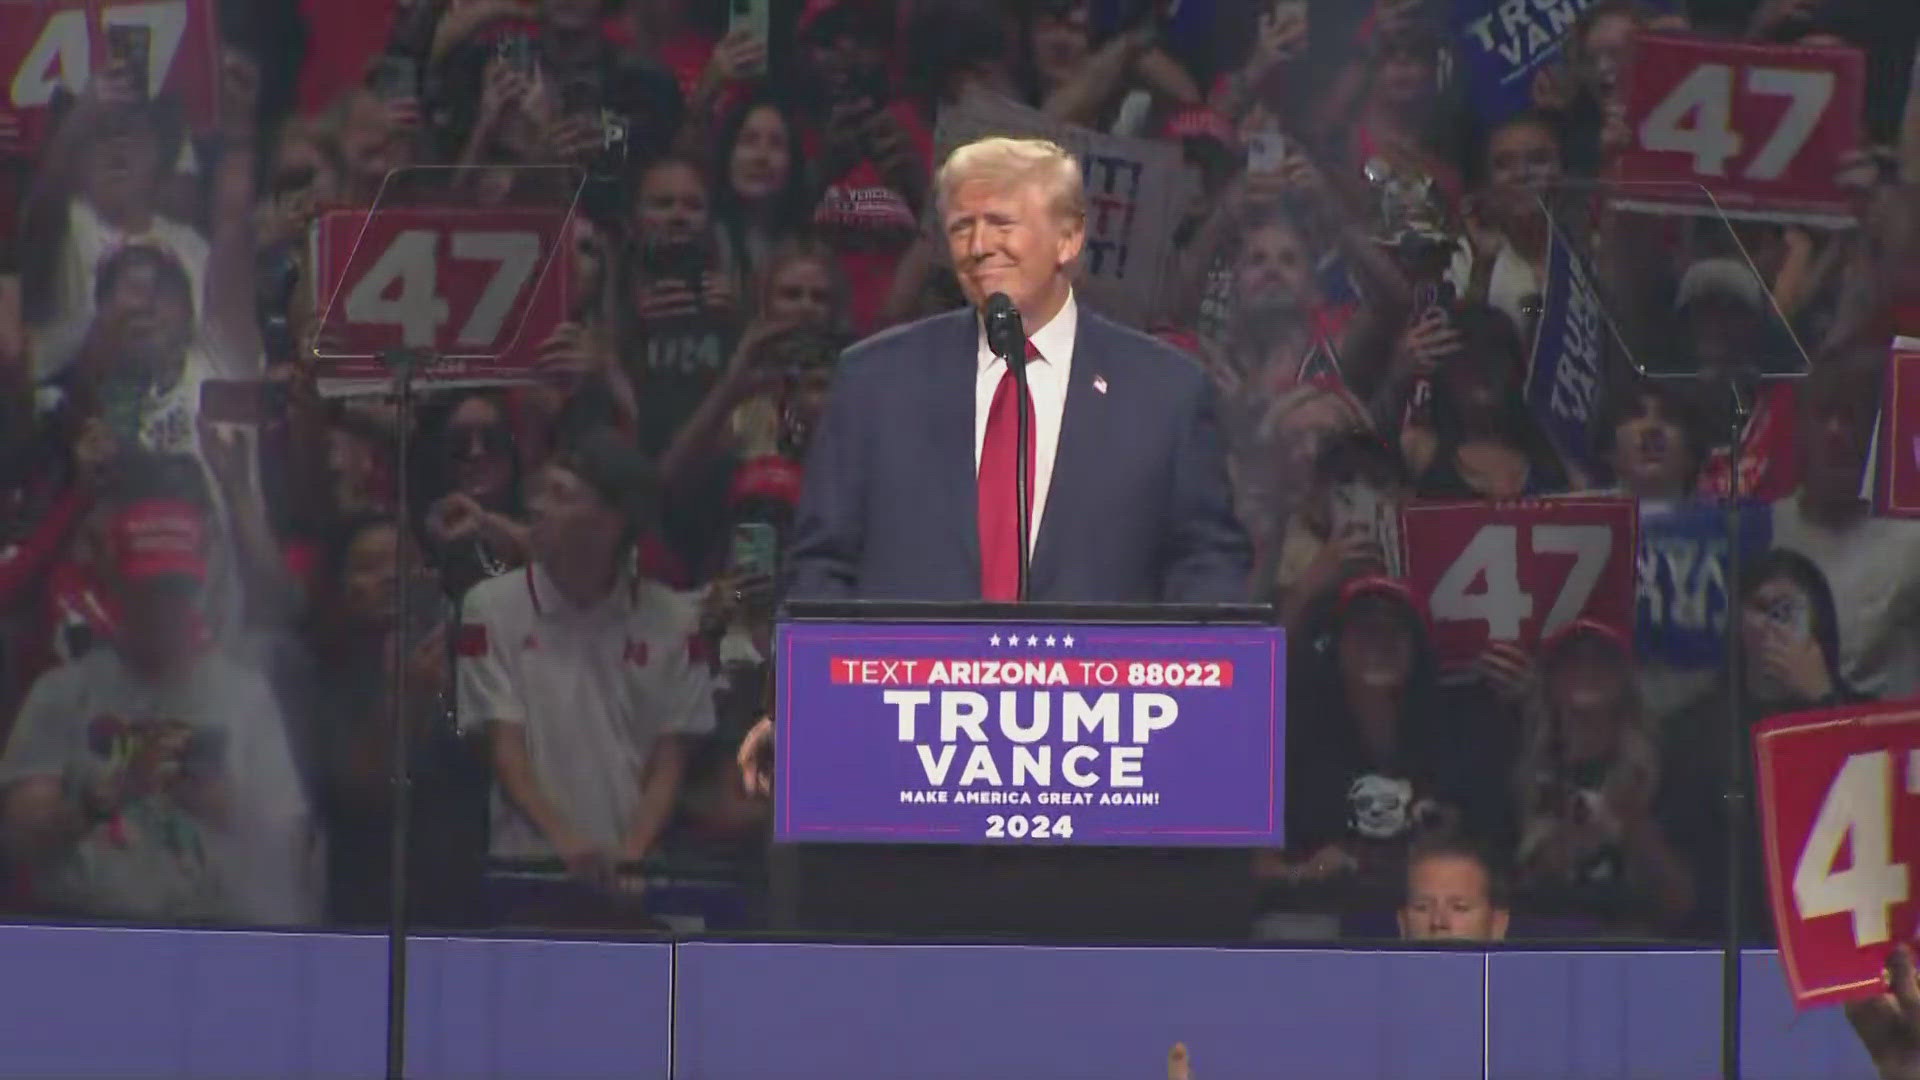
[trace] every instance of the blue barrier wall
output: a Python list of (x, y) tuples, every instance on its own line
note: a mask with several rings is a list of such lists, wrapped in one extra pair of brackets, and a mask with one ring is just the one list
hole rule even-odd
[[(1272, 1077), (1284, 1062), (1290, 1075), (1323, 1077), (1480, 1076), (1483, 956), (1476, 954), (1438, 954), (964, 947), (689, 944), (680, 947), (676, 1046), (684, 1080), (846, 1076), (970, 1080), (999, 1076), (1101, 1078), (1164, 1076), (1164, 1060), (1173, 1042), (1187, 1042), (1202, 1077)], [(754, 1016), (754, 1041), (737, 1038), (740, 1015)]]
[[(1437, 952), (547, 941), (426, 938), (412, 950), (410, 1072), (414, 1077), (649, 1078), (700, 1080), (807, 1078), (1116, 1078), (1162, 1076), (1168, 1047), (1184, 1041), (1203, 1080), (1283, 1076), (1394, 1078), (1696, 1078), (1718, 1074), (1719, 955), (1708, 952)], [(0, 926), (0, 1077), (377, 1078), (384, 1054), (385, 941), (366, 936)], [(1772, 953), (1749, 956), (1742, 1028), (1750, 1078), (1871, 1078), (1869, 1065), (1837, 1010), (1795, 1014)]]
[[(367, 936), (0, 926), (6, 976), (0, 979), (0, 1076), (51, 1080), (58, 1077), (284, 1080), (382, 1077), (385, 1058), (386, 941)], [(422, 938), (410, 949), (409, 1074), (418, 1077), (634, 1078), (667, 1074), (672, 948), (668, 944)]]

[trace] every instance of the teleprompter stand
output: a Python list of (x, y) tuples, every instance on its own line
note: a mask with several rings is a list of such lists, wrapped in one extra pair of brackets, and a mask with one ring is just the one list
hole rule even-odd
[[(1538, 209), (1557, 242), (1570, 244), (1584, 261), (1594, 253), (1579, 239), (1597, 234), (1593, 222), (1606, 221), (1607, 254), (1590, 260), (1601, 265), (1603, 316), (1614, 348), (1640, 378), (1696, 386), (1726, 421), (1728, 482), (1722, 505), (1727, 546), (1725, 641), (1726, 678), (1723, 808), (1726, 907), (1722, 943), (1721, 1069), (1724, 1080), (1739, 1080), (1742, 1074), (1740, 1031), (1743, 935), (1747, 920), (1746, 869), (1755, 818), (1752, 809), (1752, 760), (1738, 656), (1743, 553), (1742, 500), (1745, 487), (1745, 439), (1765, 386), (1806, 376), (1811, 364), (1788, 319), (1781, 313), (1722, 205), (1707, 188), (1694, 184), (1602, 182), (1564, 184), (1538, 197)], [(1744, 339), (1725, 351), (1731, 360), (1711, 362), (1697, 352), (1700, 342), (1686, 341), (1685, 323), (1672, 317), (1689, 302), (1688, 278), (1698, 275), (1695, 284), (1742, 291), (1765, 299)], [(1675, 214), (1686, 224), (1672, 229)]]
[[(394, 515), (400, 576), (417, 564), (411, 509), (411, 436), (419, 387), (487, 386), (526, 380), (536, 311), (551, 317), (567, 303), (567, 236), (583, 180), (570, 166), (518, 166), (504, 201), (486, 197), (480, 178), (489, 170), (452, 166), (418, 166), (391, 172), (338, 251), (322, 243), (331, 233), (317, 229), (314, 264), (318, 329), (312, 349), (323, 393), (391, 395), (395, 406)], [(408, 981), (412, 807), (410, 691), (404, 654), (390, 667), (387, 720), (390, 725), (392, 818), (387, 856), (390, 866), (385, 1075), (391, 1080), (406, 1076), (406, 1008)], [(395, 626), (403, 634), (416, 625), (413, 589), (396, 588)]]

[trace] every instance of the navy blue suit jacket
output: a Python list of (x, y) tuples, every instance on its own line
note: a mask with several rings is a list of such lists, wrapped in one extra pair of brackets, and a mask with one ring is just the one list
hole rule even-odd
[[(1233, 509), (1211, 386), (1196, 364), (1170, 346), (1099, 317), (1081, 305), (1055, 465), (1031, 565), (1030, 595), (1035, 601), (1231, 603), (1245, 598), (1251, 550)], [(788, 596), (799, 599), (979, 600), (982, 590), (978, 536), (975, 428), (978, 320), (969, 308), (890, 330), (852, 347), (842, 358), (821, 423), (813, 435), (791, 547)]]

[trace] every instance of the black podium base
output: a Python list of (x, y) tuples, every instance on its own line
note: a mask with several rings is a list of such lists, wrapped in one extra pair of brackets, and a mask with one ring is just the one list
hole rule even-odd
[(1024, 848), (864, 845), (796, 845), (775, 847), (772, 860), (772, 919), (778, 929), (809, 933), (1129, 940), (1145, 942), (1234, 942), (1247, 940), (1256, 901), (1250, 853), (1240, 849)]

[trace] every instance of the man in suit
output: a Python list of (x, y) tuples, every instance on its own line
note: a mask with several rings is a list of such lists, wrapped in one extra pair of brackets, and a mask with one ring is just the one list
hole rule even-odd
[(1051, 142), (995, 138), (956, 149), (935, 179), (952, 261), (970, 307), (882, 333), (846, 352), (808, 461), (791, 554), (791, 597), (809, 599), (1013, 600), (1015, 394), (1006, 363), (989, 349), (979, 313), (993, 293), (1005, 293), (1017, 306), (1030, 340), (1032, 551), (1030, 597), (1038, 601), (1221, 602), (1244, 598), (1250, 549), (1230, 505), (1224, 453), (1209, 382), (1197, 366), (1171, 347), (1084, 310), (1075, 299), (1071, 274), (1086, 240), (1086, 200), (1079, 163)]
[[(955, 149), (936, 176), (936, 193), (949, 251), (969, 307), (881, 333), (846, 351), (811, 446), (792, 540), (788, 596), (800, 599), (1014, 600), (1017, 560), (1013, 465), (1018, 417), (1008, 365), (988, 348), (981, 315), (989, 296), (1003, 292), (1015, 303), (1029, 336), (1031, 551), (1029, 598), (1043, 601), (1228, 602), (1245, 599), (1251, 550), (1232, 506), (1210, 383), (1197, 365), (1171, 347), (1085, 310), (1076, 302), (1071, 276), (1086, 239), (1087, 201), (1079, 162), (1051, 141), (989, 138)], [(765, 720), (750, 733), (739, 756), (751, 790), (764, 791), (768, 780), (759, 764), (772, 730)]]
[[(1019, 406), (1007, 364), (988, 347), (981, 313), (996, 292), (1013, 300), (1028, 334), (1032, 600), (1227, 603), (1245, 597), (1251, 549), (1233, 512), (1211, 385), (1198, 366), (1171, 348), (1080, 308), (1071, 275), (1086, 240), (1087, 201), (1079, 163), (1050, 141), (991, 138), (956, 149), (936, 175), (936, 195), (952, 260), (970, 307), (875, 336), (846, 352), (811, 446), (791, 549), (789, 596), (802, 599), (1016, 600), (1018, 532), (1014, 477)], [(1234, 883), (1246, 878), (1245, 855), (1191, 852), (1006, 852), (812, 849), (793, 889), (794, 921), (814, 929), (1165, 934), (1185, 937), (1244, 931)], [(771, 724), (763, 720), (741, 750), (742, 767), (752, 788), (768, 788), (757, 751), (771, 743)]]

